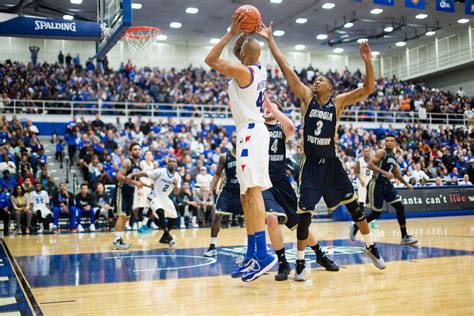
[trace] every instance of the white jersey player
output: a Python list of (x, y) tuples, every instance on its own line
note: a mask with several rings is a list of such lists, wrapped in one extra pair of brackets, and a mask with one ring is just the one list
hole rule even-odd
[[(177, 217), (177, 213), (175, 205), (169, 196), (173, 191), (177, 191), (181, 184), (181, 176), (176, 172), (177, 162), (175, 157), (169, 157), (166, 169), (162, 168), (130, 174), (129, 177), (147, 177), (153, 181), (153, 189), (151, 194), (149, 197), (151, 210), (156, 213), (164, 233), (159, 242), (171, 245), (169, 246), (176, 244), (169, 232), (173, 227)], [(165, 218), (168, 219), (167, 224)]]
[(224, 48), (234, 36), (242, 32), (240, 26), (246, 16), (241, 12), (236, 12), (229, 30), (208, 54), (205, 61), (209, 66), (224, 75), (233, 78), (230, 82), (228, 91), (231, 109), (237, 130), (237, 144), (236, 148), (237, 176), (239, 181), (242, 204), (246, 223), (248, 249), (241, 263), (231, 274), (232, 277), (238, 277), (247, 282), (255, 280), (273, 267), (277, 262), (277, 257), (267, 251), (265, 241), (265, 210), (261, 191), (272, 187), (269, 175), (268, 169), (269, 155), (269, 133), (264, 123), (263, 112), (267, 76), (266, 69), (259, 62), (261, 50), (260, 44), (255, 39), (248, 39), (244, 33), (238, 38), (234, 45), (234, 53), (241, 63), (235, 63), (225, 60), (220, 57)]
[[(134, 192), (133, 209), (135, 210), (141, 208), (148, 208), (150, 207), (148, 198), (152, 190), (148, 185), (146, 177), (139, 180), (145, 185), (141, 188), (136, 188)], [(147, 151), (145, 154), (145, 160), (140, 161), (140, 167), (142, 171), (150, 171), (154, 169), (153, 156), (152, 151)]]
[(362, 210), (366, 201), (367, 195), (367, 186), (372, 176), (373, 171), (368, 168), (368, 163), (371, 157), (371, 147), (367, 147), (363, 149), (363, 155), (357, 159), (355, 167), (355, 173), (357, 177), (358, 199), (359, 204)]

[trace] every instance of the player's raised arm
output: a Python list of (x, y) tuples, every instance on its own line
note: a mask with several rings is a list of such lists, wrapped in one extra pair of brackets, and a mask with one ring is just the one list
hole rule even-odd
[(270, 101), (267, 95), (265, 93), (264, 98), (264, 105), (267, 110), (271, 113), (278, 122), (282, 125), (285, 136), (285, 140), (287, 140), (295, 133), (296, 129), (295, 125), (294, 124), (285, 114), (280, 111), (276, 105), (277, 104), (273, 105)]
[(284, 76), (287, 81), (289, 86), (292, 91), (297, 97), (303, 101), (302, 109), (303, 113), (306, 111), (307, 103), (308, 105), (310, 101), (312, 96), (312, 90), (306, 86), (301, 82), (296, 74), (293, 70), (288, 63), (286, 59), (278, 47), (273, 37), (272, 30), (272, 21), (267, 28), (263, 23), (258, 33), (267, 40), (271, 52), (277, 63), (281, 69)]
[(375, 88), (375, 78), (374, 71), (372, 63), (372, 59), (371, 50), (367, 42), (362, 42), (360, 45), (360, 54), (365, 64), (366, 74), (364, 82), (363, 87), (358, 88), (349, 92), (338, 95), (335, 99), (335, 103), (338, 108), (340, 114), (343, 108), (345, 107), (366, 99), (369, 95), (373, 93)]
[(243, 12), (234, 14), (232, 23), (230, 31), (225, 34), (220, 40), (212, 49), (208, 54), (205, 59), (206, 64), (223, 75), (234, 78), (240, 86), (246, 86), (251, 83), (252, 79), (252, 75), (247, 67), (241, 64), (234, 63), (220, 58), (222, 52), (224, 48), (229, 42), (233, 37), (241, 32), (240, 25), (244, 18)]

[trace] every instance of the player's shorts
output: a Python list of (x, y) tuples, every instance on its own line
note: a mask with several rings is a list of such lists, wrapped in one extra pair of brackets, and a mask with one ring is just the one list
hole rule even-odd
[(151, 188), (143, 186), (141, 189), (135, 188), (134, 192), (133, 203), (133, 209), (144, 208), (150, 208), (148, 196), (151, 194), (152, 190)]
[(358, 202), (361, 203), (366, 203), (367, 195), (367, 184), (366, 184), (365, 188), (358, 184), (357, 188), (358, 188), (357, 192), (358, 198)]
[(354, 191), (354, 188), (339, 158), (327, 158), (309, 159), (304, 156), (301, 162), (300, 177), (300, 193), (298, 205), (298, 213), (313, 212), (320, 199), (323, 198), (329, 210), (333, 210), (340, 206), (351, 202), (357, 200), (357, 196)]
[(265, 208), (267, 214), (273, 214), (279, 217), (285, 217), (286, 219), (285, 225), (291, 230), (293, 230), (297, 228), (299, 222), (299, 218), (296, 212), (298, 203), (297, 197), (288, 179), (283, 179), (281, 180), (272, 182), (273, 186), (269, 189), (262, 192)]
[(150, 207), (153, 212), (155, 212), (160, 209), (163, 209), (165, 212), (165, 217), (168, 218), (177, 218), (177, 213), (176, 208), (172, 200), (167, 196), (158, 196), (150, 195), (149, 198), (150, 203)]
[(113, 195), (115, 209), (118, 216), (130, 216), (132, 212), (133, 208), (134, 187), (128, 186), (122, 186), (116, 185)]
[(241, 194), (244, 194), (248, 188), (257, 187), (261, 187), (262, 191), (272, 187), (269, 175), (269, 143), (270, 139), (267, 127), (262, 123), (249, 123), (240, 125), (237, 134), (237, 144), (236, 149), (237, 155), (236, 159), (237, 165), (236, 169), (237, 173), (237, 177), (239, 181)]
[(216, 204), (216, 214), (223, 215), (243, 215), (243, 211), (240, 198), (240, 189), (228, 189), (224, 188), (220, 193), (217, 199)]
[(381, 181), (371, 180), (368, 185), (367, 207), (368, 207), (375, 211), (381, 212), (383, 209), (383, 205), (384, 199), (389, 204), (393, 204), (397, 202), (401, 202), (402, 200), (400, 195), (391, 182), (387, 181)]

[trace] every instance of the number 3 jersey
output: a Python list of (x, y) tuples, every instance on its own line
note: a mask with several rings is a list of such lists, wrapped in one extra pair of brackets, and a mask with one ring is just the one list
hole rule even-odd
[(181, 183), (181, 179), (180, 175), (176, 172), (171, 175), (167, 169), (168, 168), (159, 168), (151, 171), (147, 171), (147, 176), (154, 181), (154, 190), (153, 192), (155, 197), (165, 196), (169, 196), (174, 189), (173, 181), (177, 179), (177, 186), (179, 187)]
[(266, 89), (267, 73), (266, 68), (261, 65), (252, 65), (247, 67), (252, 75), (252, 81), (247, 87), (240, 87), (237, 81), (234, 79), (229, 82), (228, 92), (231, 103), (231, 110), (235, 124), (238, 130), (242, 124), (253, 122), (256, 123), (263, 123), (264, 121), (262, 116), (263, 110), (263, 95)]
[(309, 159), (328, 158), (332, 158), (336, 157), (336, 142), (335, 140), (338, 122), (337, 121), (336, 107), (332, 98), (322, 107), (317, 102), (315, 97), (313, 97), (310, 102), (304, 118), (304, 124), (303, 128), (304, 138), (303, 144), (305, 156)]

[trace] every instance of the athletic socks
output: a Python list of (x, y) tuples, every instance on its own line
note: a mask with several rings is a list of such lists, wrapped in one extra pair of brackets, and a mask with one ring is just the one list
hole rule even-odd
[(408, 236), (406, 226), (400, 226), (401, 233), (402, 237), (403, 238), (407, 236)]
[(255, 232), (256, 255), (256, 257), (259, 259), (265, 259), (267, 255), (266, 240), (266, 233), (265, 231)]
[(122, 239), (123, 236), (123, 232), (115, 232), (115, 237), (114, 242), (116, 242)]
[(302, 251), (298, 250), (297, 251), (297, 260), (304, 260), (305, 256), (305, 250)]
[(285, 253), (285, 249), (283, 246), (283, 248), (279, 250), (275, 250), (275, 252), (278, 258), (279, 265), (288, 264)]
[(255, 235), (247, 235), (247, 250), (246, 257), (247, 259), (251, 259), (253, 256), (255, 252), (256, 240)]
[(368, 248), (375, 243), (372, 240), (370, 232), (367, 234), (362, 234), (363, 237), (367, 248)]
[(211, 241), (210, 244), (216, 245), (217, 241), (217, 237), (211, 237)]

